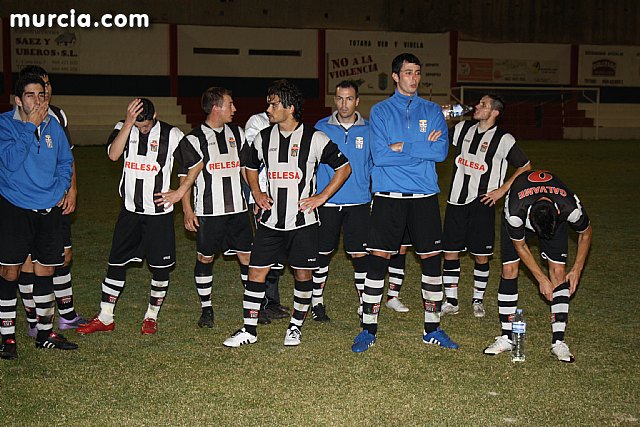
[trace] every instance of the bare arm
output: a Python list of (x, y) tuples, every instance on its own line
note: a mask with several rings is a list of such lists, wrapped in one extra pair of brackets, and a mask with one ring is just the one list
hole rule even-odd
[(336, 170), (331, 180), (321, 193), (315, 195), (310, 197), (301, 199), (299, 203), (299, 210), (301, 211), (310, 212), (322, 205), (340, 188), (350, 175), (351, 171), (350, 165), (348, 163)]
[(566, 276), (566, 281), (568, 281), (570, 285), (570, 294), (573, 294), (577, 288), (579, 283), (581, 274), (583, 269), (590, 249), (592, 238), (592, 228), (590, 224), (585, 231), (579, 234), (577, 252), (576, 258), (572, 268)]
[[(192, 207), (191, 202), (192, 187), (188, 187), (182, 199), (182, 205), (184, 220), (184, 225), (186, 230), (190, 231), (195, 232), (199, 226), (198, 219), (194, 212)], [(180, 176), (180, 185), (182, 185), (186, 179), (186, 176)]]
[(259, 181), (259, 172), (256, 170), (245, 168), (245, 172), (248, 184), (255, 201), (255, 205), (264, 210), (270, 210), (273, 203), (273, 200), (269, 197), (267, 193), (263, 192), (260, 188)]
[(551, 301), (554, 287), (550, 279), (542, 270), (534, 258), (524, 239), (522, 240), (511, 240), (520, 258), (530, 271), (539, 284), (540, 291), (547, 300)]
[(131, 130), (135, 123), (136, 119), (143, 109), (143, 105), (140, 99), (136, 98), (128, 105), (125, 122), (116, 137), (110, 145), (108, 155), (110, 160), (117, 161), (122, 154), (129, 137)]
[(187, 176), (180, 180), (180, 187), (176, 190), (168, 190), (167, 192), (157, 193), (153, 195), (157, 197), (155, 200), (156, 205), (168, 207), (180, 201), (186, 193), (187, 189), (190, 189), (195, 181), (198, 175), (202, 170), (204, 165), (202, 161), (201, 161), (188, 170)]
[(509, 179), (504, 182), (502, 186), (482, 196), (481, 202), (487, 205), (492, 206), (506, 194), (509, 190), (515, 179), (521, 174), (527, 171), (531, 170), (531, 163), (527, 163), (526, 165), (518, 168), (514, 172)]

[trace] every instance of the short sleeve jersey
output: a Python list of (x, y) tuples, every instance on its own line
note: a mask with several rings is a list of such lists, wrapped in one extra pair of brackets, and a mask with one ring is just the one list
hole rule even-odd
[(261, 131), (256, 137), (252, 146), (248, 145), (243, 162), (247, 169), (258, 170), (263, 163), (267, 172), (267, 193), (274, 202), (271, 209), (259, 213), (258, 221), (267, 227), (278, 230), (291, 230), (307, 226), (318, 222), (318, 214), (316, 210), (306, 213), (298, 210), (298, 204), (301, 199), (314, 195), (316, 190), (316, 171), (319, 163), (324, 163), (336, 170), (348, 164), (348, 160), (334, 143), (322, 132), (301, 123), (292, 133), (280, 132), (278, 125), (273, 125)]
[[(196, 216), (216, 216), (239, 213), (247, 210), (247, 206), (242, 190), (240, 154), (244, 141), (244, 131), (236, 125), (226, 124), (222, 128), (214, 129), (206, 124), (202, 124), (185, 136), (185, 140), (193, 146), (203, 160), (204, 166), (202, 171), (196, 179), (193, 191), (195, 210)], [(182, 165), (179, 175), (186, 175), (187, 169)]]
[[(190, 169), (202, 160), (193, 147), (186, 142), (182, 143), (183, 133), (176, 127), (158, 120), (147, 135), (141, 134), (135, 125), (131, 130), (123, 152), (124, 161), (122, 174), (119, 187), (119, 192), (124, 204), (125, 209), (134, 213), (149, 215), (159, 215), (173, 211), (173, 205), (168, 207), (158, 206), (154, 203), (154, 194), (169, 191), (174, 157), (181, 164)], [(124, 121), (120, 121), (116, 125), (108, 140), (108, 152), (112, 143), (124, 125)]]
[(529, 213), (532, 205), (538, 200), (543, 197), (549, 198), (559, 210), (559, 222), (567, 221), (574, 230), (579, 233), (584, 232), (588, 227), (590, 222), (588, 216), (579, 199), (568, 187), (549, 171), (536, 170), (523, 173), (515, 179), (505, 199), (504, 213), (507, 224), (507, 231), (512, 240), (521, 240), (525, 238), (525, 228), (534, 231), (529, 221)]
[(527, 156), (517, 145), (512, 135), (494, 126), (481, 133), (477, 121), (465, 121), (457, 124), (451, 134), (452, 144), (456, 149), (451, 187), (449, 192), (448, 203), (456, 205), (464, 205), (472, 202), (479, 197), (500, 187), (504, 181), (509, 164), (516, 168), (522, 167), (529, 163)]

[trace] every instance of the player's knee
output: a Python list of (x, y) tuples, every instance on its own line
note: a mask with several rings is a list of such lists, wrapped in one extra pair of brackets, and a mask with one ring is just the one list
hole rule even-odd
[(512, 263), (507, 263), (502, 265), (502, 277), (506, 279), (514, 279), (518, 277), (519, 264), (518, 262), (514, 262)]
[(199, 253), (197, 255), (197, 260), (202, 263), (207, 264), (209, 264), (213, 262), (214, 258), (213, 256), (205, 256)]
[(294, 269), (294, 276), (295, 280), (300, 282), (304, 281), (308, 281), (312, 280), (312, 270), (304, 269)]
[(20, 266), (0, 266), (0, 276), (4, 279), (10, 282), (19, 280), (18, 279), (18, 278), (20, 270)]

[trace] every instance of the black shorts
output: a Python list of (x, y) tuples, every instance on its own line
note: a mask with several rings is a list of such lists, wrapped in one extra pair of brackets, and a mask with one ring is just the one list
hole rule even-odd
[(328, 255), (338, 247), (341, 228), (343, 231), (343, 241), (345, 251), (349, 254), (366, 254), (367, 240), (369, 229), (370, 203), (360, 205), (323, 207), (318, 209), (320, 219), (319, 252), (321, 254)]
[(64, 262), (64, 248), (61, 221), (61, 209), (57, 207), (52, 208), (48, 213), (39, 213), (29, 209), (18, 208), (0, 195), (0, 265), (20, 265), (24, 263), (28, 256), (32, 254), (32, 261), (45, 266), (61, 266)]
[(218, 216), (198, 216), (199, 226), (196, 235), (196, 247), (199, 254), (206, 257), (212, 257), (221, 253), (228, 255), (234, 255), (238, 252), (250, 253), (253, 236), (249, 215), (246, 211), (241, 213)]
[(408, 198), (404, 199), (375, 196), (372, 208), (368, 244), (368, 249), (395, 254), (403, 243), (404, 229), (408, 230), (408, 236), (417, 254), (422, 255), (438, 253), (442, 252), (442, 226), (437, 194), (428, 197), (414, 198)]
[(473, 255), (482, 256), (492, 256), (495, 239), (495, 206), (489, 206), (477, 199), (470, 203), (465, 205), (459, 205), (447, 204), (445, 213), (443, 237), (443, 247), (445, 252), (455, 253), (467, 250)]
[[(557, 230), (552, 238), (548, 240), (540, 238), (532, 231), (526, 229), (525, 240), (528, 244), (532, 237), (537, 237), (541, 257), (551, 262), (559, 264), (566, 264), (568, 249), (568, 230), (566, 222), (562, 222), (558, 226)], [(506, 220), (503, 215), (501, 229), (501, 255), (502, 263), (506, 264), (519, 261), (520, 257), (517, 253), (512, 241), (508, 234), (506, 226)]]
[(258, 223), (252, 249), (250, 261), (250, 266), (259, 268), (274, 267), (279, 264), (283, 264), (285, 259), (288, 259), (289, 265), (295, 269), (318, 269), (318, 263), (317, 259), (318, 251), (318, 234), (319, 226), (318, 223), (288, 231), (275, 230)]
[(141, 262), (145, 256), (149, 267), (164, 268), (169, 267), (175, 264), (175, 232), (172, 212), (160, 215), (145, 215), (133, 213), (122, 208), (114, 230), (111, 251), (109, 257), (109, 265), (123, 266), (131, 262)]
[(66, 249), (72, 248), (71, 231), (71, 215), (62, 215), (61, 220), (62, 228), (62, 232), (64, 247)]

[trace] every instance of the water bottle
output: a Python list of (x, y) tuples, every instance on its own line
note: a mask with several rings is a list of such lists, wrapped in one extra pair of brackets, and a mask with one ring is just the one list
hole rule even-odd
[(525, 362), (525, 348), (526, 326), (526, 321), (522, 309), (518, 308), (512, 323), (512, 336), (513, 348), (511, 354), (512, 362)]
[(474, 107), (462, 104), (447, 104), (441, 106), (443, 114), (446, 120), (463, 116), (464, 115), (473, 111)]

